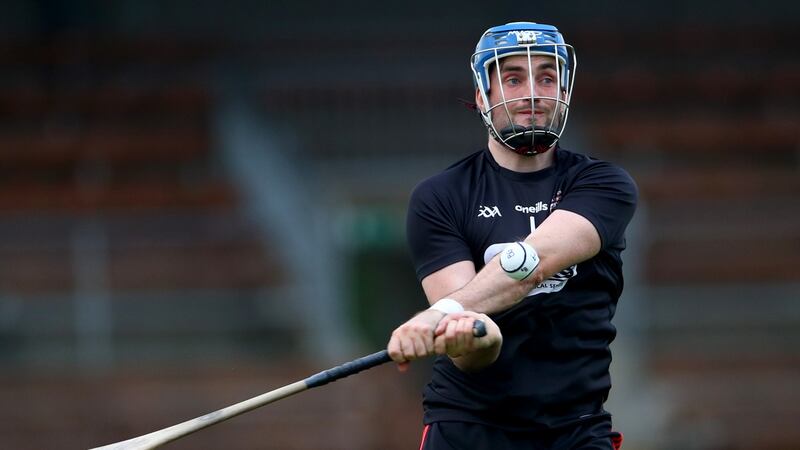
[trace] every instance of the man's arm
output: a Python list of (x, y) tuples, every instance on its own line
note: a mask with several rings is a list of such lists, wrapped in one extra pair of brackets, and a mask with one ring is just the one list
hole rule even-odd
[[(467, 310), (462, 313), (444, 315), (440, 318), (434, 331), (434, 352), (441, 355), (447, 354), (456, 366), (463, 371), (472, 371), (481, 369), (493, 363), (499, 355), (502, 344), (502, 335), (498, 327), (488, 316), (476, 314)], [(429, 303), (432, 304), (451, 293), (462, 288), (475, 278), (476, 274), (474, 264), (470, 261), (461, 261), (446, 267), (423, 279), (422, 285)], [(487, 325), (487, 336), (476, 342), (471, 333), (473, 321), (479, 318)], [(438, 311), (432, 311), (430, 315), (435, 316)]]
[[(525, 280), (517, 281), (507, 276), (500, 266), (496, 256), (476, 275), (472, 262), (464, 261), (453, 264), (435, 272), (422, 280), (422, 285), (430, 303), (434, 303), (444, 296), (456, 300), (466, 309), (480, 313), (492, 313), (506, 310), (521, 300), (538, 284), (567, 267), (586, 260), (597, 254), (601, 247), (600, 237), (593, 224), (580, 215), (564, 210), (556, 210), (532, 233), (525, 239), (538, 253), (540, 262), (535, 271)], [(402, 363), (435, 353), (434, 339), (437, 326), (446, 314), (435, 310), (425, 310), (394, 330), (388, 346), (389, 353), (395, 361)], [(461, 356), (463, 362), (472, 354)], [(475, 359), (486, 359), (481, 355), (475, 355)]]
[[(597, 230), (586, 218), (566, 210), (556, 210), (535, 230), (524, 240), (535, 249), (540, 259), (540, 263), (532, 274), (522, 281), (515, 280), (507, 276), (499, 264), (497, 257), (493, 258), (475, 277), (458, 290), (446, 295), (462, 304), (465, 309), (488, 314), (506, 310), (521, 300), (540, 283), (566, 268), (591, 258), (600, 251), (601, 241)], [(423, 280), (423, 288), (428, 282), (435, 285), (443, 283), (435, 278), (439, 271)]]

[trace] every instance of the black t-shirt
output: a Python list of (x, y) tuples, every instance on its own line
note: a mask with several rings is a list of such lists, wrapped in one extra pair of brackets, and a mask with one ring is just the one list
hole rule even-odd
[(471, 373), (462, 372), (446, 357), (438, 357), (434, 364), (432, 380), (424, 390), (425, 423), (452, 420), (482, 423), (512, 430), (557, 426), (600, 414), (610, 387), (609, 367), (611, 359), (609, 345), (617, 333), (611, 322), (623, 285), (620, 254), (625, 246), (624, 231), (635, 210), (637, 195), (635, 183), (625, 171), (609, 163), (558, 148), (554, 165), (536, 172), (518, 173), (500, 167), (487, 149), (475, 153), (419, 184), (411, 196), (407, 219), (407, 232), (412, 255), (419, 280), (442, 268), (460, 261), (473, 261), (478, 271), (508, 243), (523, 239), (556, 208), (577, 213), (589, 220), (598, 231), (602, 244), (600, 252), (591, 259), (565, 269), (539, 285), (523, 300), (510, 309), (492, 315), (503, 333), (504, 343), (498, 360), (487, 368)]

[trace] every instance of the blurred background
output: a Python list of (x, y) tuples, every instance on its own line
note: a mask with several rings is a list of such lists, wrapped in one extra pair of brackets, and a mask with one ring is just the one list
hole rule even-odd
[[(473, 98), (468, 59), (482, 31), (491, 26), (519, 19), (556, 24), (577, 51), (579, 64), (565, 147), (616, 162), (630, 171), (641, 188), (641, 205), (628, 233), (626, 289), (618, 309), (610, 409), (629, 449), (787, 449), (800, 447), (800, 155), (800, 5), (791, 1), (600, 1), (544, 2), (410, 1), (394, 3), (301, 1), (5, 0), (0, 13), (0, 405), (0, 447), (6, 449), (87, 448), (137, 436), (230, 405), (383, 347), (392, 329), (425, 304), (405, 247), (404, 218), (407, 198), (415, 183), (485, 145), (485, 132), (478, 118), (458, 101)], [(268, 406), (169, 445), (176, 449), (417, 449), (421, 430), (420, 391), (428, 375), (429, 363), (418, 363), (405, 375), (388, 365)]]

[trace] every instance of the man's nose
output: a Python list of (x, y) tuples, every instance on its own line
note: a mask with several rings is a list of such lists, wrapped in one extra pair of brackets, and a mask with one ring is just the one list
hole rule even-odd
[(531, 87), (530, 83), (526, 82), (522, 87), (522, 95), (525, 97), (529, 97), (527, 98), (534, 97), (536, 94), (536, 90), (535, 86)]
[(533, 86), (532, 87), (530, 83), (527, 83), (525, 87), (525, 96), (536, 99), (538, 97), (539, 97), (538, 93), (538, 89), (534, 82)]

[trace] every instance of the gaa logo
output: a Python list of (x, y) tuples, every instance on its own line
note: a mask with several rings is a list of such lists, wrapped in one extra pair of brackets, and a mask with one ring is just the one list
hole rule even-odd
[(478, 217), (492, 218), (496, 216), (503, 217), (499, 210), (498, 206), (491, 207), (480, 205), (479, 208)]

